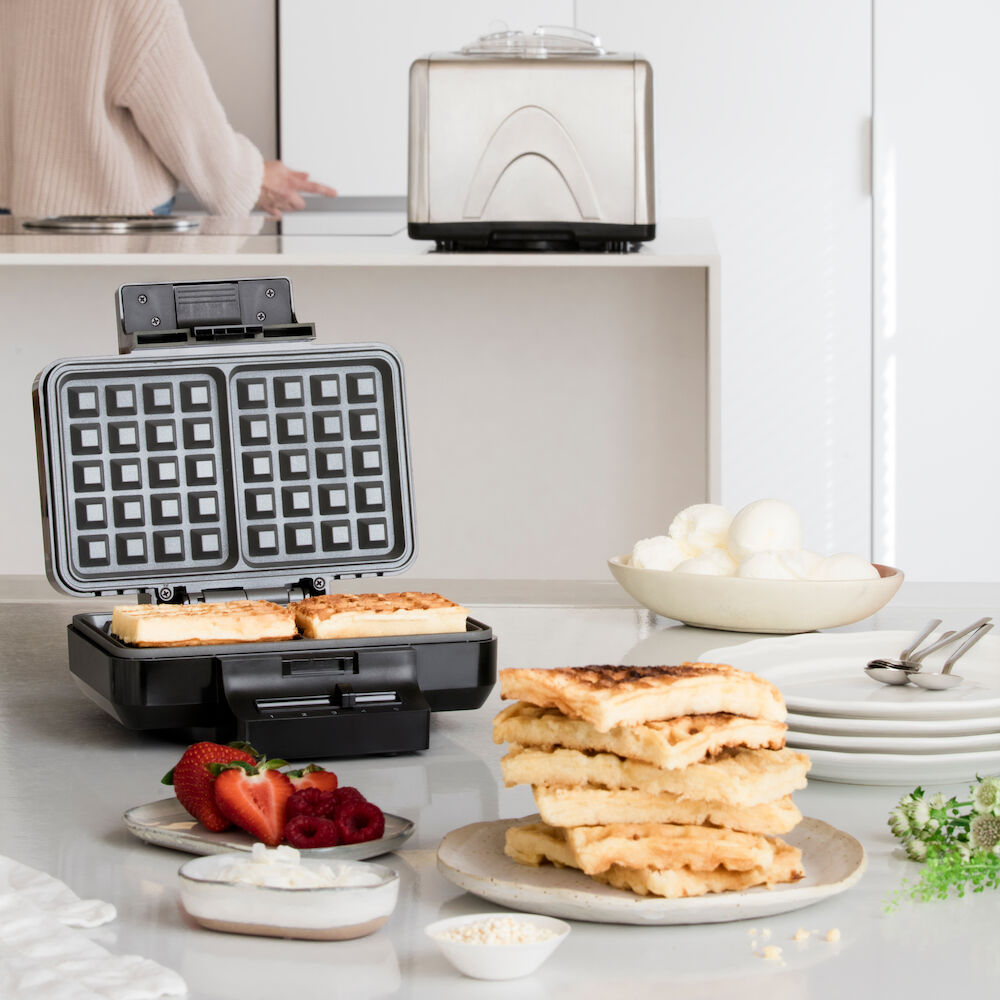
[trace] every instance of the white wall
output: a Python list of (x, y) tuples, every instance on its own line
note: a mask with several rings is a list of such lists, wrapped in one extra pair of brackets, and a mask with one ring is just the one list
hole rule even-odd
[(876, 0), (876, 226), (876, 358), (879, 374), (875, 390), (876, 476), (875, 552), (918, 579), (996, 581), (1000, 576), (996, 555), (1000, 548), (1000, 521), (993, 512), (1000, 481), (995, 435), (1000, 419), (997, 373), (1000, 368), (1000, 320), (995, 299), (1000, 267), (1000, 115), (1000, 67), (995, 45), (1000, 33), (1000, 6), (992, 0), (955, 0), (946, 7), (931, 0)]
[[(641, 51), (654, 64), (658, 214), (708, 218), (715, 228), (722, 256), (722, 500), (735, 507), (762, 496), (781, 496), (800, 506), (806, 523), (806, 543), (819, 550), (870, 550), (870, 222), (868, 122), (871, 111), (871, 1), (800, 0), (548, 0), (532, 3), (522, 0), (369, 0), (365, 3), (282, 0), (282, 145), (284, 156), (326, 177), (344, 193), (405, 192), (406, 73), (412, 59), (427, 51), (454, 48), (488, 30), (496, 19), (529, 30), (539, 23), (571, 22), (599, 34), (610, 49)], [(662, 523), (648, 530), (665, 530), (671, 511), (664, 509)]]

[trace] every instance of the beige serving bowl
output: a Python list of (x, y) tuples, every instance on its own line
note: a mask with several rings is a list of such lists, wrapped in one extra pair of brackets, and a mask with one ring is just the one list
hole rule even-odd
[(610, 570), (623, 589), (638, 602), (658, 614), (694, 626), (731, 631), (777, 634), (792, 634), (845, 625), (867, 618), (888, 603), (902, 584), (903, 571), (875, 563), (880, 576), (876, 579), (824, 581), (798, 580), (758, 580), (733, 577), (698, 575), (632, 567), (624, 555), (607, 560)]

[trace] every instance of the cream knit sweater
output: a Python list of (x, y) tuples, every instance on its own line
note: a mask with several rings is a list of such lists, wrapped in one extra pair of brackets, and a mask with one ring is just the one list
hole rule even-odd
[(227, 216), (247, 215), (257, 201), (263, 173), (262, 155), (249, 140), (232, 129), (191, 40), (178, 0), (0, 0), (0, 206), (22, 216), (65, 214), (144, 214), (170, 198), (181, 180), (212, 214)]

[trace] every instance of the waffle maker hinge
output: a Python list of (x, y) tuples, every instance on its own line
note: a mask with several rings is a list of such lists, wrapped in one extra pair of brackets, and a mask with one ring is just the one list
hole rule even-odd
[(315, 325), (297, 322), (293, 307), (290, 281), (287, 277), (200, 282), (152, 283), (121, 286), (117, 296), (119, 354), (127, 354), (144, 347), (159, 348), (225, 342), (263, 341), (270, 342), (315, 340)]

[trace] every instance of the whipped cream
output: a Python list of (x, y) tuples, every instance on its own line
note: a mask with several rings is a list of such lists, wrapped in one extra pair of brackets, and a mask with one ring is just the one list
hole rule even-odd
[(797, 550), (802, 548), (802, 528), (801, 519), (796, 509), (786, 502), (774, 499), (762, 499), (747, 505), (734, 517), (728, 533), (727, 542), (729, 550), (738, 562), (757, 552), (781, 550)]
[(262, 843), (255, 843), (249, 858), (230, 862), (216, 873), (218, 881), (238, 883), (275, 888), (304, 889), (376, 885), (382, 880), (376, 875), (351, 866), (332, 864), (305, 865), (301, 863), (299, 851), (287, 845), (281, 845), (272, 850)]
[(668, 571), (673, 570), (682, 562), (696, 554), (694, 550), (680, 544), (674, 539), (662, 535), (643, 539), (635, 543), (630, 559), (631, 565), (640, 568)]
[(676, 515), (668, 529), (668, 536), (681, 546), (694, 550), (690, 555), (697, 555), (707, 550), (725, 548), (733, 516), (726, 508), (720, 505), (706, 503), (689, 506)]

